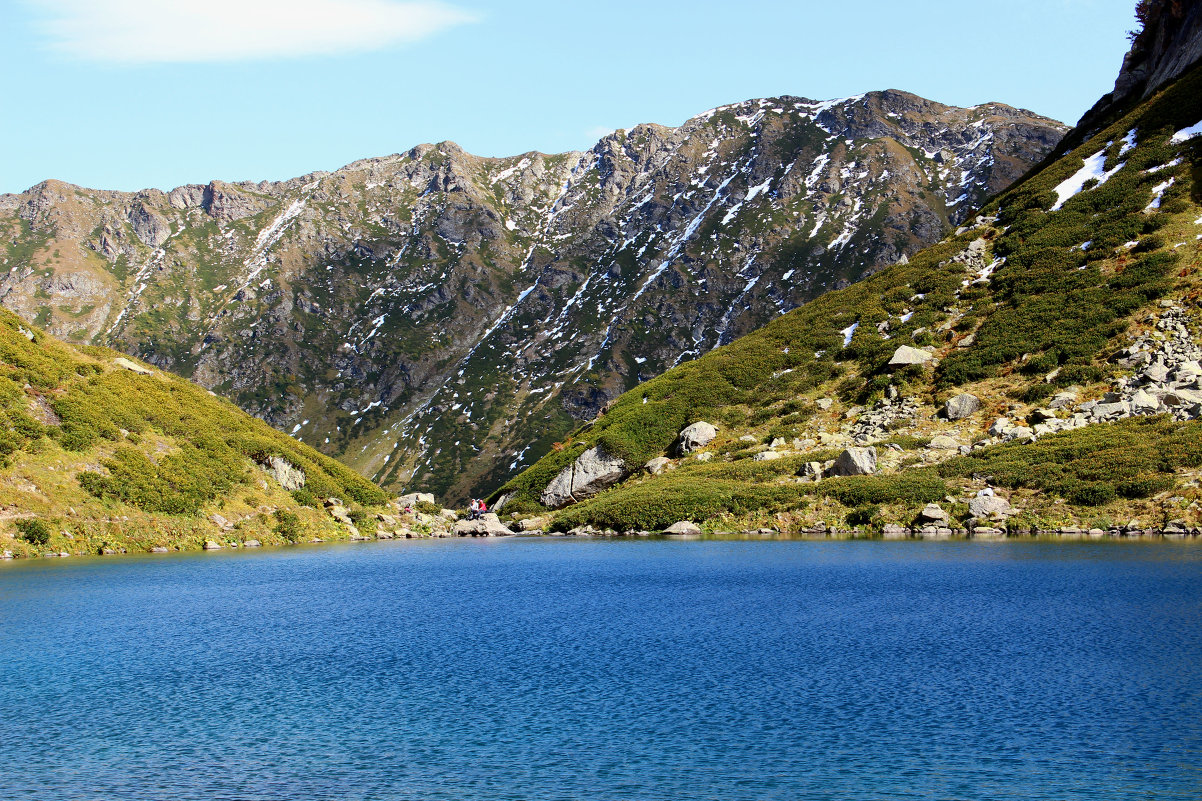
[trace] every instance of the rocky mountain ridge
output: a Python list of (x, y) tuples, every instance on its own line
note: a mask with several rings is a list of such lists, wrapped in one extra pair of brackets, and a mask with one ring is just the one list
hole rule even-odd
[(0, 196), (0, 303), (68, 341), (109, 345), (188, 377), (386, 485), (430, 489), (452, 499), (499, 484), (635, 383), (734, 338), (828, 290), (859, 279), (932, 243), (1051, 151), (1065, 130), (1059, 123), (997, 103), (959, 110), (893, 90), (829, 102), (786, 96), (719, 107), (674, 128), (646, 124), (607, 136), (586, 152), (485, 160), (444, 142), (283, 182), (224, 183), (127, 193), (93, 191), (49, 180), (20, 195)]
[(1202, 63), (1197, 65), (1099, 127), (1065, 138), (1077, 143), (992, 200), (952, 236), (847, 288), (825, 294), (756, 331), (636, 387), (496, 493), (494, 508), (560, 531), (662, 531), (691, 525), (696, 531), (899, 537), (1113, 536), (1202, 536), (1202, 357), (1199, 306), (1202, 292), (1202, 199), (1196, 178), (1202, 158)]

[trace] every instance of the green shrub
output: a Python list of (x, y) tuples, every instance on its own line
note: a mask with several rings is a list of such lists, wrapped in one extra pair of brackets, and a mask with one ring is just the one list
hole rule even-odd
[(845, 506), (856, 508), (871, 505), (902, 503), (910, 504), (935, 502), (943, 498), (948, 492), (947, 484), (932, 470), (920, 469), (894, 475), (878, 476), (860, 476), (825, 479), (815, 484), (800, 485), (805, 493), (834, 498)]
[(291, 543), (296, 543), (300, 538), (302, 534), (302, 525), (299, 517), (293, 512), (286, 510), (276, 510), (275, 515), (276, 523), (274, 527), (274, 531), (285, 540)]
[(52, 533), (49, 527), (44, 521), (34, 518), (16, 519), (15, 524), (19, 537), (29, 543), (36, 546), (45, 546), (49, 541)]
[(291, 495), (296, 502), (303, 506), (315, 508), (322, 506), (320, 501), (309, 488), (303, 487), (292, 491)]
[(607, 492), (569, 508), (556, 517), (554, 525), (557, 530), (565, 530), (587, 524), (615, 530), (662, 530), (678, 521), (689, 520), (700, 524), (724, 512), (740, 515), (762, 512), (768, 513), (801, 508), (804, 504), (799, 484), (748, 484), (736, 481), (688, 476), (667, 475), (655, 478), (642, 484), (631, 485)]
[(353, 509), (349, 515), (355, 527), (362, 533), (374, 533), (376, 529), (375, 520), (373, 514), (363, 509)]
[(847, 514), (846, 519), (849, 526), (866, 526), (871, 524), (874, 519), (880, 514), (880, 507), (873, 505), (864, 505), (856, 508)]

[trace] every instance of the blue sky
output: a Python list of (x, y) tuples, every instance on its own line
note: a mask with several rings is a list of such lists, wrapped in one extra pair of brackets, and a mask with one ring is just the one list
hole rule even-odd
[(999, 100), (1072, 123), (1113, 84), (1133, 21), (1134, 0), (1008, 0), (1004, 3), (876, 0), (734, 0), (602, 0), (598, 2), (450, 0), (446, 3), (346, 0), (0, 0), (0, 68), (6, 76), (0, 143), (0, 192), (20, 191), (47, 177), (107, 189), (163, 188), (211, 180), (280, 179), (450, 138), (480, 156), (589, 148), (603, 132), (647, 121), (673, 125), (714, 106), (755, 97), (789, 94), (824, 99), (894, 87), (957, 106)]

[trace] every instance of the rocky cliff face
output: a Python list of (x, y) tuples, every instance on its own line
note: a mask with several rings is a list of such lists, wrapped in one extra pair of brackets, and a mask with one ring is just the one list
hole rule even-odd
[(0, 196), (0, 302), (72, 342), (111, 345), (185, 375), (386, 484), (424, 487), (453, 498), (497, 485), (627, 388), (756, 327), (829, 289), (852, 282), (941, 238), (987, 197), (1007, 186), (1054, 147), (1066, 129), (1053, 121), (999, 104), (954, 109), (896, 90), (823, 103), (791, 97), (757, 100), (707, 111), (675, 129), (648, 124), (607, 136), (588, 152), (485, 160), (445, 142), (279, 183), (223, 183), (130, 193), (93, 191), (49, 180), (20, 195)]
[(1139, 28), (1132, 36), (1132, 46), (1125, 56), (1113, 91), (1103, 96), (1077, 125), (1083, 135), (1126, 105), (1148, 98), (1157, 90), (1183, 74), (1202, 57), (1202, 6), (1186, 0), (1141, 0), (1137, 5), (1136, 12)]

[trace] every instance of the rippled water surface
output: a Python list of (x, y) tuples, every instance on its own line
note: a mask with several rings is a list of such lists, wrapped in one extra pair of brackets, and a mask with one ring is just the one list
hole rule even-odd
[(1197, 799), (1202, 797), (1202, 546), (1138, 544), (577, 541), (515, 539), (499, 541), (412, 542), (251, 553), (32, 562), (0, 567), (0, 799), (793, 799)]

